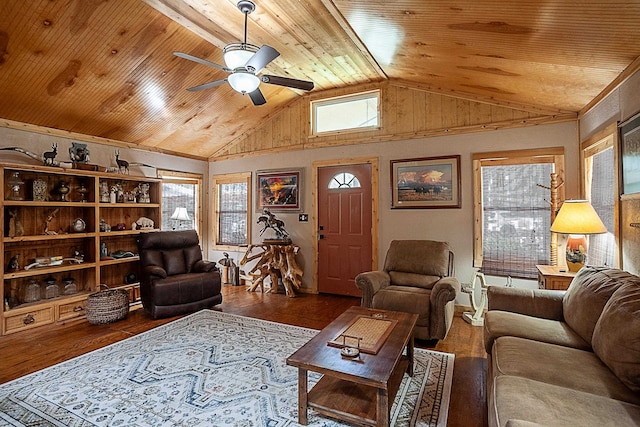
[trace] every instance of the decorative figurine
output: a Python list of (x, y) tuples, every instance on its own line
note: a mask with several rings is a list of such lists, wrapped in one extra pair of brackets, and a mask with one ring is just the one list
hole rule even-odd
[(7, 268), (7, 272), (14, 272), (20, 270), (19, 257), (19, 255), (15, 255), (11, 257)]
[(44, 152), (43, 155), (43, 162), (45, 166), (54, 166), (55, 164), (55, 158), (57, 155), (57, 143), (53, 143), (52, 146), (52, 151)]
[(118, 172), (120, 173), (124, 173), (129, 174), (129, 162), (125, 160), (120, 160), (119, 157), (119, 150), (115, 150), (115, 157), (118, 168)]
[(72, 162), (79, 163), (89, 163), (89, 151), (86, 144), (80, 143), (72, 142), (72, 146), (69, 149), (70, 158)]
[(55, 231), (51, 230), (49, 230), (49, 225), (50, 223), (57, 214), (59, 210), (59, 208), (55, 208), (57, 209), (52, 210), (47, 216), (45, 220), (43, 234), (48, 235), (55, 235), (59, 234)]
[[(264, 208), (263, 210), (263, 214), (258, 217), (257, 224), (263, 223), (263, 227), (259, 234), (262, 235), (266, 229), (272, 229), (276, 234), (276, 240), (284, 242), (290, 242), (289, 234), (284, 227), (284, 221), (277, 219), (275, 215), (268, 210), (270, 209)], [(265, 239), (265, 241), (272, 240), (274, 239)]]
[(132, 224), (132, 230), (150, 230), (154, 229), (154, 221), (149, 218), (145, 217), (139, 217), (138, 220), (133, 223)]

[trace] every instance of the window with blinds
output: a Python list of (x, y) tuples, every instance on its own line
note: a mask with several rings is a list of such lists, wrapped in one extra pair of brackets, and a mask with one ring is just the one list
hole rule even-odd
[(247, 225), (246, 221), (247, 209), (247, 183), (237, 183), (219, 184), (219, 217), (218, 219), (219, 229), (218, 243), (225, 245), (239, 245), (247, 242)]
[(246, 174), (238, 174), (219, 176), (214, 177), (214, 185), (216, 209), (215, 210), (214, 226), (215, 246), (237, 246), (249, 243), (250, 211), (250, 198), (251, 190), (250, 185), (251, 173)]
[[(197, 201), (198, 188), (197, 184), (189, 183), (163, 182), (162, 187), (163, 202), (162, 205), (162, 230), (174, 230), (197, 229), (195, 223), (197, 207)], [(179, 208), (185, 208), (187, 213), (187, 217), (174, 218), (179, 215), (174, 215)]]
[(160, 228), (163, 230), (181, 230), (194, 229), (198, 231), (200, 223), (201, 213), (201, 199), (202, 175), (187, 173), (161, 170), (158, 174), (162, 180), (162, 223)]
[(585, 151), (585, 186), (586, 196), (607, 228), (607, 233), (588, 236), (588, 251), (586, 263), (590, 265), (616, 267), (616, 256), (617, 252), (615, 234), (615, 207), (617, 190), (616, 189), (616, 175), (612, 173), (614, 169), (614, 158), (613, 135), (601, 140), (590, 146)]
[(485, 275), (506, 276), (533, 279), (537, 277), (536, 264), (549, 264), (551, 237), (549, 229), (551, 225), (550, 194), (549, 190), (551, 175), (556, 169), (555, 159), (559, 156), (533, 155), (528, 151), (520, 156), (515, 152), (509, 152), (507, 157), (495, 158), (496, 153), (485, 159), (480, 156), (474, 159), (475, 178), (480, 183), (475, 187), (482, 194), (476, 194), (476, 200), (480, 201), (474, 210), (476, 228), (474, 232), (476, 237), (474, 264)]

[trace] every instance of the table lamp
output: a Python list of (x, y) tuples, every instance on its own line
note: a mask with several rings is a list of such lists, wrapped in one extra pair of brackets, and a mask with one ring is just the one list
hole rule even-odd
[(170, 219), (178, 221), (179, 225), (182, 221), (189, 221), (190, 219), (186, 208), (182, 207), (177, 207), (174, 211)]
[(561, 207), (550, 229), (551, 232), (569, 235), (567, 240), (566, 249), (566, 257), (568, 270), (575, 273), (585, 264), (587, 253), (587, 234), (599, 234), (606, 233), (607, 229), (599, 217), (595, 210), (587, 200), (566, 200)]

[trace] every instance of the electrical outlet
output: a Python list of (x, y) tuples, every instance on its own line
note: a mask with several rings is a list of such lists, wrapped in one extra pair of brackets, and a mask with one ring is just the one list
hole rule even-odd
[(299, 213), (299, 222), (308, 222), (309, 216), (309, 215), (305, 213), (301, 213), (300, 215)]

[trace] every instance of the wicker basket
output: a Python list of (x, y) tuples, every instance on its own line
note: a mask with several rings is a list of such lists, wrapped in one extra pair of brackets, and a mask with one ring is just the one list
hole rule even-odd
[(88, 296), (86, 307), (87, 312), (86, 317), (90, 324), (108, 324), (126, 318), (129, 311), (129, 303), (128, 294), (125, 290), (119, 289), (108, 289), (110, 290), (99, 291)]

